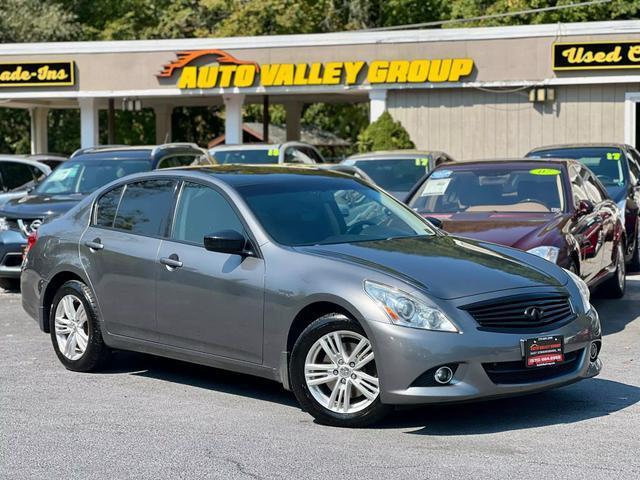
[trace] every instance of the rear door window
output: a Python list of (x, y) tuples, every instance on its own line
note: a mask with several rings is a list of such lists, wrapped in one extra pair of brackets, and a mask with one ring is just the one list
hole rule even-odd
[(166, 230), (175, 192), (176, 182), (172, 180), (162, 179), (154, 179), (126, 185), (117, 212), (114, 223), (114, 228), (142, 235), (153, 236), (164, 236)]
[(117, 210), (124, 187), (123, 185), (108, 192), (101, 197), (96, 204), (95, 221), (96, 226), (106, 227), (110, 228), (113, 227)]

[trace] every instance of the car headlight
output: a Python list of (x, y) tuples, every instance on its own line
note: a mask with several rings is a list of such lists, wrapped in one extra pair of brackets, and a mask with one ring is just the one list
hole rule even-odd
[(449, 332), (459, 332), (458, 328), (438, 309), (427, 305), (422, 301), (403, 291), (381, 284), (369, 281), (364, 281), (364, 287), (365, 291), (386, 313), (392, 323), (403, 326), (422, 329)]
[(559, 248), (552, 246), (539, 246), (526, 251), (529, 253), (538, 256), (556, 264), (559, 253)]
[(7, 221), (6, 217), (0, 217), (0, 232), (9, 230), (9, 225)]
[(588, 287), (586, 283), (578, 276), (574, 273), (569, 270), (564, 269), (579, 291), (582, 305), (581, 305), (583, 312), (587, 312), (591, 309), (590, 300), (590, 292)]

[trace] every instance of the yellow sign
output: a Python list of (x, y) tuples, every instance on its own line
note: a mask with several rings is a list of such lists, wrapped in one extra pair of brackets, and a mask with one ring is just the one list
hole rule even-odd
[(529, 173), (533, 175), (540, 175), (544, 176), (553, 175), (558, 175), (562, 172), (561, 171), (557, 169), (547, 168), (540, 168), (536, 169), (532, 169)]
[(622, 41), (618, 42), (591, 42), (569, 43), (554, 43), (553, 48), (553, 70), (585, 70), (608, 69), (621, 69), (640, 68), (640, 41)]
[[(241, 88), (256, 86), (270, 87), (332, 85), (381, 84), (458, 82), (462, 78), (470, 75), (475, 63), (469, 58), (428, 59), (406, 60), (377, 60), (369, 63), (362, 61), (299, 63), (276, 63), (259, 65), (254, 62), (241, 61), (225, 52), (217, 50), (198, 52), (183, 52), (178, 54), (179, 59), (166, 65), (158, 77), (172, 77), (175, 71), (180, 71), (176, 86), (181, 89), (203, 89), (236, 87)], [(206, 55), (216, 56), (216, 63), (205, 65), (188, 65), (193, 61)]]
[(621, 157), (621, 153), (619, 152), (607, 152), (606, 157), (609, 160), (615, 160), (619, 161)]
[(0, 87), (47, 86), (71, 86), (75, 84), (74, 73), (74, 62), (53, 62), (49, 63), (39, 62), (21, 62), (19, 63), (4, 63), (0, 64)]

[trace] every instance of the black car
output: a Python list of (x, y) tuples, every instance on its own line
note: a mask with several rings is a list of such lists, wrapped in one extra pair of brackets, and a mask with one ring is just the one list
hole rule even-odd
[(565, 158), (576, 159), (593, 171), (598, 178), (604, 185), (608, 193), (618, 206), (625, 225), (626, 235), (625, 257), (630, 271), (640, 271), (640, 248), (639, 244), (640, 224), (640, 153), (631, 145), (612, 143), (600, 143), (598, 144), (579, 144), (548, 146), (538, 148), (529, 152), (526, 156), (532, 158)]
[(134, 147), (112, 146), (103, 146), (75, 151), (69, 160), (57, 167), (52, 173), (25, 196), (9, 200), (0, 207), (0, 287), (14, 287), (12, 280), (19, 278), (21, 272), (22, 252), (27, 243), (28, 236), (34, 231), (48, 218), (59, 215), (69, 210), (88, 194), (107, 183), (130, 174), (157, 169), (194, 165), (205, 165), (214, 163), (206, 151), (193, 144), (166, 144), (158, 146), (138, 146)]

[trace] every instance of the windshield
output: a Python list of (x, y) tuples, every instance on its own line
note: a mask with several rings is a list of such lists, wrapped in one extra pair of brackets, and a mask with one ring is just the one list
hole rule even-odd
[(379, 240), (394, 237), (409, 237), (435, 234), (426, 222), (391, 197), (365, 185), (354, 179), (321, 177), (301, 177), (295, 181), (277, 182), (241, 186), (237, 188), (268, 234), (278, 243), (291, 246), (331, 244)]
[(39, 194), (48, 195), (81, 194), (89, 193), (102, 186), (112, 181), (133, 173), (151, 170), (151, 161), (138, 159), (126, 160), (105, 160), (85, 159), (87, 160), (68, 161), (58, 167), (41, 183), (37, 186), (34, 192)]
[(550, 167), (514, 169), (496, 166), (495, 168), (488, 168), (444, 170), (435, 170), (410, 201), (409, 205), (421, 213), (497, 212), (564, 212), (565, 204), (562, 182), (562, 170)]
[(223, 150), (214, 150), (210, 151), (211, 154), (219, 164), (277, 164), (279, 160), (279, 149), (273, 148), (274, 149), (269, 149)]
[(620, 186), (624, 185), (624, 176), (622, 163), (624, 153), (619, 148), (599, 147), (586, 147), (584, 148), (567, 148), (539, 151), (534, 152), (529, 156), (533, 158), (565, 158), (576, 159), (593, 171), (601, 182), (605, 185), (610, 186)]
[(388, 191), (408, 191), (428, 172), (429, 158), (413, 158), (411, 159), (388, 159), (355, 161), (351, 164), (363, 170), (377, 185)]

